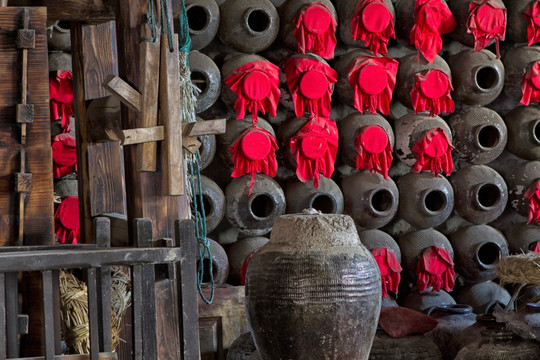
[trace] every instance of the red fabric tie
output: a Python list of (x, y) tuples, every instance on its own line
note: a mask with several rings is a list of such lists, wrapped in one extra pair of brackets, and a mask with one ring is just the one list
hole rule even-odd
[(231, 152), (234, 164), (234, 168), (231, 176), (234, 178), (240, 177), (246, 174), (251, 174), (251, 180), (248, 193), (250, 196), (254, 181), (255, 174), (261, 172), (270, 177), (274, 177), (276, 173), (278, 165), (275, 153), (278, 148), (277, 142), (274, 136), (266, 130), (260, 127), (252, 126), (243, 133), (229, 148)]
[(394, 23), (394, 19), (392, 14), (385, 4), (383, 0), (358, 0), (351, 19), (351, 31), (353, 40), (362, 40), (364, 43), (375, 55), (387, 53), (387, 45), (390, 38), (395, 38)]
[(61, 118), (62, 120), (62, 128), (65, 133), (70, 131), (69, 125), (71, 116), (74, 114), (73, 107), (74, 96), (73, 93), (73, 76), (71, 71), (58, 70), (57, 72), (51, 73), (49, 77), (50, 107), (50, 120), (55, 121)]
[(61, 177), (72, 173), (77, 172), (76, 142), (72, 136), (66, 133), (55, 136), (52, 145), (53, 171), (54, 177)]
[(430, 64), (435, 60), (437, 54), (441, 51), (443, 43), (441, 36), (443, 34), (451, 33), (456, 28), (456, 22), (448, 6), (440, 0), (416, 0), (414, 13), (415, 23), (410, 34), (411, 42), (423, 55)]
[(331, 97), (333, 90), (333, 85), (337, 80), (337, 72), (327, 65), (317, 60), (298, 57), (291, 57), (286, 60), (284, 67), (285, 72), (289, 89), (291, 93), (295, 107), (295, 112), (297, 117), (303, 117), (306, 111), (315, 116), (329, 117), (331, 109)]
[(251, 253), (242, 264), (241, 268), (240, 279), (240, 283), (241, 285), (245, 285), (245, 280), (247, 272), (248, 267), (253, 257), (260, 249), (261, 248), (258, 248)]
[(435, 128), (424, 132), (413, 147), (413, 151), (417, 158), (413, 171), (418, 172), (425, 170), (429, 170), (437, 176), (444, 171), (448, 177), (450, 175), (453, 169), (453, 162), (451, 152), (454, 147), (451, 143), (449, 137), (443, 129), (439, 128)]
[(527, 224), (533, 223), (534, 222), (538, 222), (540, 219), (540, 179), (534, 182), (527, 190), (524, 194), (524, 196), (527, 200), (529, 207), (528, 219)]
[(537, 241), (530, 245), (529, 250), (536, 253), (540, 253), (540, 241)]
[(524, 13), (524, 16), (527, 20), (527, 30), (528, 44), (529, 46), (535, 43), (540, 42), (540, 1), (536, 0), (538, 1), (533, 1)]
[(57, 241), (62, 244), (67, 243), (76, 244), (80, 241), (79, 205), (78, 196), (71, 196), (66, 198), (61, 202), (56, 211), (54, 216), (55, 222), (55, 232), (57, 237)]
[(520, 103), (524, 105), (528, 105), (532, 102), (540, 102), (540, 61), (537, 61), (531, 66), (529, 68), (523, 76), (521, 81), (522, 97)]
[(506, 18), (506, 8), (498, 3), (494, 0), (475, 0), (470, 2), (469, 7), (469, 14), (467, 20), (467, 32), (472, 33), (475, 39), (475, 44), (474, 49), (478, 52), (485, 48), (492, 39), (495, 39), (497, 58), (498, 60), (500, 58), (499, 49), (499, 40), (504, 41), (507, 21)]
[(272, 117), (276, 117), (276, 111), (280, 97), (279, 84), (279, 68), (275, 65), (267, 61), (254, 61), (243, 65), (234, 70), (223, 80), (236, 94), (236, 100), (234, 108), (238, 119), (244, 119), (246, 112), (252, 112), (252, 121), (254, 125), (258, 121), (257, 114), (259, 111), (263, 114), (269, 113)]
[(417, 265), (417, 283), (416, 285), (419, 292), (425, 291), (427, 287), (433, 287), (433, 291), (439, 291), (444, 288), (447, 291), (452, 291), (454, 284), (455, 271), (454, 270), (454, 263), (448, 251), (442, 247), (434, 246), (430, 246), (421, 253)]
[(382, 174), (388, 180), (388, 171), (391, 165), (393, 159), (392, 154), (392, 149), (387, 132), (381, 127), (376, 125), (372, 125), (361, 128), (356, 134), (354, 142), (357, 153), (356, 164), (356, 169), (365, 169)]
[(330, 119), (319, 117), (314, 117), (307, 122), (290, 141), (290, 146), (291, 154), (295, 157), (297, 164), (296, 174), (301, 181), (306, 182), (313, 178), (314, 187), (318, 188), (320, 173), (325, 177), (330, 178), (334, 170), (334, 165), (337, 153), (338, 145), (338, 132), (337, 127), (334, 121)]
[(415, 112), (430, 111), (430, 116), (438, 115), (442, 112), (447, 113), (452, 113), (454, 110), (454, 103), (450, 95), (450, 92), (453, 88), (450, 81), (449, 76), (440, 70), (436, 69), (429, 69), (424, 74), (420, 73), (415, 74), (415, 83), (410, 94), (411, 99)]
[(337, 23), (331, 12), (325, 5), (320, 2), (314, 2), (305, 5), (299, 12), (293, 21), (294, 29), (294, 34), (297, 40), (298, 50), (301, 53), (311, 52), (324, 58), (329, 59), (334, 57), (334, 50), (337, 42), (335, 34)]
[(388, 57), (360, 56), (353, 61), (347, 70), (349, 83), (354, 90), (354, 105), (357, 110), (362, 113), (367, 110), (373, 114), (378, 110), (382, 113), (388, 115), (390, 111), (390, 103), (392, 99), (392, 94), (395, 86), (398, 67), (398, 61)]
[(376, 248), (371, 251), (379, 267), (381, 275), (382, 285), (382, 294), (383, 298), (386, 298), (389, 290), (396, 294), (398, 293), (398, 287), (400, 280), (400, 272), (403, 270), (392, 250), (387, 248), (382, 247), (380, 248)]

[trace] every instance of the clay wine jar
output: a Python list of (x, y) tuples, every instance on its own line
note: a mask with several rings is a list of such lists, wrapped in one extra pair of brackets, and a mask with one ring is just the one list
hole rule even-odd
[(309, 360), (322, 359), (349, 359), (353, 360), (368, 359), (377, 326), (381, 303), (381, 280), (377, 264), (369, 252), (360, 242), (353, 219), (345, 215), (324, 215), (311, 210), (300, 214), (279, 216), (268, 243), (254, 255), (247, 270), (246, 285), (246, 303), (253, 336), (262, 360), (287, 359)]
[(467, 304), (473, 307), (473, 311), (478, 314), (492, 313), (496, 305), (502, 306), (503, 310), (510, 300), (511, 296), (505, 288), (491, 281), (487, 281), (465, 287), (458, 292), (456, 299), (459, 303)]
[(538, 61), (540, 61), (540, 46), (535, 45), (531, 46), (521, 46), (508, 49), (502, 59), (506, 71), (504, 91), (506, 95), (515, 101), (519, 103), (523, 95), (522, 88), (522, 79), (525, 74), (530, 68), (533, 65)]
[(516, 224), (506, 229), (505, 234), (508, 242), (509, 250), (511, 254), (520, 254), (529, 252), (531, 250), (531, 246), (535, 246), (536, 242), (540, 241), (540, 227), (533, 225), (520, 224)]
[(348, 71), (347, 71), (352, 62), (358, 57), (363, 56), (373, 56), (373, 54), (366, 49), (357, 49), (348, 52), (340, 56), (335, 62), (334, 67), (338, 74), (338, 80), (335, 85), (335, 92), (340, 101), (349, 106), (354, 107), (354, 90), (351, 86), (348, 79), (349, 75)]
[(437, 226), (443, 223), (451, 215), (454, 205), (454, 191), (449, 181), (445, 178), (441, 176), (435, 177), (431, 172), (421, 172), (419, 173), (408, 173), (400, 177), (397, 182), (400, 195), (399, 215), (410, 224), (419, 229), (424, 229)]
[(252, 189), (250, 194), (248, 194), (251, 180), (251, 175), (246, 175), (232, 180), (225, 190), (226, 200), (226, 216), (231, 225), (244, 234), (248, 236), (260, 236), (270, 232), (277, 217), (285, 213), (285, 195), (278, 183), (268, 176), (261, 174), (256, 174)]
[(266, 244), (269, 240), (265, 237), (250, 237), (246, 238), (243, 238), (228, 246), (226, 252), (228, 257), (230, 270), (228, 283), (235, 285), (240, 285), (241, 281), (241, 268), (245, 261), (251, 253)]
[(199, 149), (199, 165), (201, 170), (207, 168), (213, 160), (216, 153), (217, 148), (216, 135), (202, 135), (197, 137), (201, 145)]
[(191, 74), (191, 79), (194, 85), (201, 91), (197, 97), (196, 108), (196, 112), (200, 113), (210, 108), (219, 98), (221, 91), (221, 78), (220, 71), (216, 64), (206, 55), (198, 51), (191, 51), (188, 57)]
[(431, 246), (436, 246), (444, 248), (450, 255), (453, 260), (454, 256), (454, 251), (450, 242), (443, 234), (433, 229), (426, 229), (408, 233), (399, 238), (399, 242), (402, 258), (402, 266), (405, 272), (409, 275), (411, 279), (416, 279), (416, 272), (418, 259), (421, 253), (427, 248)]
[(344, 212), (352, 217), (358, 226), (367, 229), (373, 229), (382, 227), (390, 222), (398, 210), (399, 198), (398, 188), (391, 178), (385, 179), (380, 173), (371, 173), (368, 171), (359, 171), (343, 179), (342, 183), (342, 187), (345, 203), (345, 208)]
[[(432, 69), (437, 69), (448, 75), (450, 83), (453, 83), (452, 78), (453, 71), (444, 59), (438, 55), (432, 63), (429, 63), (423, 56), (419, 56), (416, 51), (399, 59), (399, 66), (397, 76), (397, 85), (395, 89), (395, 95), (399, 101), (409, 109), (413, 109), (410, 95), (415, 83), (415, 74)], [(412, 12), (408, 15), (412, 17)]]
[(470, 222), (476, 224), (483, 224), (488, 223), (498, 218), (503, 212), (506, 206), (508, 199), (508, 190), (505, 182), (501, 175), (491, 168), (484, 165), (473, 165), (460, 168), (457, 172), (453, 173), (449, 179), (455, 191), (455, 200), (454, 209), (461, 217)]
[(377, 229), (368, 230), (360, 231), (359, 236), (360, 240), (365, 247), (370, 251), (376, 248), (382, 247), (390, 249), (395, 255), (397, 260), (401, 263), (401, 251), (396, 241), (388, 234), (383, 231)]
[(438, 116), (431, 117), (426, 114), (408, 114), (396, 120), (394, 124), (394, 133), (396, 138), (394, 152), (400, 160), (409, 166), (413, 167), (416, 161), (416, 157), (412, 151), (413, 147), (426, 130), (427, 131), (437, 128), (440, 128), (444, 130), (451, 142), (453, 141), (451, 129), (444, 120)]
[(472, 284), (492, 280), (496, 278), (495, 270), (501, 258), (508, 256), (508, 244), (501, 232), (487, 225), (475, 225), (459, 229), (449, 236), (455, 255), (456, 271), (460, 273), (465, 279), (467, 283)]
[(218, 32), (219, 39), (225, 44), (237, 51), (247, 53), (255, 53), (266, 49), (273, 43), (277, 36), (279, 31), (279, 16), (275, 7), (269, 0), (226, 0), (220, 7), (220, 24)]
[[(411, 31), (415, 24), (415, 20), (414, 13), (416, 0), (397, 0), (394, 5), (396, 14), (396, 22), (395, 29), (396, 35), (398, 39), (404, 46), (415, 47), (411, 42), (410, 37)], [(450, 1), (442, 0), (440, 1), (446, 5)], [(444, 41), (444, 35), (443, 37), (443, 43)]]
[(403, 301), (402, 306), (417, 311), (426, 313), (438, 306), (456, 305), (456, 302), (450, 294), (443, 290), (436, 292), (432, 292), (429, 288), (423, 292), (414, 291), (407, 295), (407, 296)]
[(220, 22), (220, 14), (219, 7), (215, 0), (186, 0), (185, 3), (189, 26), (189, 37), (190, 35), (193, 50), (199, 50), (209, 45), (217, 34)]
[(524, 216), (528, 216), (529, 206), (524, 194), (527, 190), (536, 180), (540, 178), (540, 161), (531, 161), (515, 166), (506, 178), (506, 180), (509, 192), (509, 201), (511, 206), (520, 214)]
[(389, 143), (393, 150), (395, 141), (394, 134), (391, 126), (383, 116), (370, 114), (362, 114), (355, 111), (337, 123), (340, 135), (339, 140), (339, 144), (341, 159), (347, 165), (356, 168), (356, 162), (357, 152), (355, 144), (355, 138), (358, 132), (364, 128), (373, 125), (381, 127), (387, 134)]
[(225, 212), (225, 195), (219, 186), (211, 179), (201, 174), (201, 182), (205, 216), (206, 218), (206, 225), (207, 233), (211, 233), (219, 224), (223, 219)]
[(452, 115), (449, 120), (449, 124), (454, 136), (454, 141), (455, 151), (460, 158), (471, 164), (486, 164), (497, 158), (504, 150), (507, 143), (508, 137), (507, 127), (504, 121), (498, 113), (488, 108), (475, 106), (463, 110), (458, 113)]
[(376, 334), (370, 354), (369, 359), (372, 360), (422, 360), (426, 359), (435, 360), (443, 359), (441, 352), (435, 343), (424, 335), (418, 334), (410, 335), (400, 338), (392, 338), (380, 329)]
[[(336, 6), (338, 14), (339, 19), (338, 28), (338, 32), (340, 40), (348, 47), (365, 47), (363, 40), (353, 40), (351, 30), (351, 18), (354, 13), (355, 8), (358, 2), (357, 0), (340, 0), (336, 2)], [(388, 10), (392, 16), (394, 24), (396, 23), (395, 18), (395, 12), (392, 0), (384, 0), (384, 5)], [(386, 28), (386, 26), (381, 26), (382, 28)]]
[(490, 314), (477, 314), (475, 323), (469, 326), (461, 331), (452, 338), (446, 349), (445, 359), (451, 360), (455, 358), (457, 354), (462, 348), (475, 341), (481, 336), (482, 332), (486, 330), (489, 327), (504, 326), (504, 324), (498, 324), (494, 315)]
[(507, 150), (518, 157), (528, 160), (535, 160), (540, 159), (540, 107), (531, 105), (529, 106), (518, 106), (504, 116), (508, 129), (508, 139)]
[(507, 24), (506, 31), (507, 41), (510, 40), (517, 43), (527, 43), (528, 40), (527, 35), (527, 19), (524, 15), (524, 13), (533, 2), (534, 4), (534, 0), (513, 0), (509, 1), (505, 1), (505, 5), (507, 9)]
[(472, 49), (468, 49), (449, 57), (448, 62), (453, 75), (453, 88), (452, 97), (456, 100), (468, 105), (487, 105), (496, 99), (502, 91), (504, 86), (505, 70), (502, 60), (496, 59), (496, 55), (486, 49), (476, 52)]
[(540, 345), (536, 341), (521, 339), (511, 331), (501, 328), (490, 328), (483, 331), (480, 339), (462, 348), (455, 358), (457, 360), (490, 360), (494, 359), (517, 360), (531, 360), (538, 359), (540, 352)]
[(300, 213), (305, 209), (312, 208), (323, 213), (330, 214), (339, 214), (343, 212), (344, 204), (344, 199), (341, 190), (333, 180), (320, 176), (318, 189), (314, 187), (312, 179), (304, 183), (298, 179), (294, 178), (288, 181), (285, 192), (287, 207), (286, 213)]
[[(210, 246), (213, 279), (216, 286), (220, 286), (226, 283), (229, 272), (229, 265), (227, 256), (225, 251), (221, 245), (212, 239), (208, 238)], [(202, 280), (202, 286), (210, 285), (210, 262), (208, 254), (207, 252), (203, 260), (203, 264), (204, 272)], [(199, 262), (196, 267), (199, 268)]]

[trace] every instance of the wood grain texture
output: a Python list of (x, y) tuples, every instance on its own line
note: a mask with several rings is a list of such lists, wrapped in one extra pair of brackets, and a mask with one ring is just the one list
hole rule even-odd
[(119, 77), (114, 75), (109, 75), (103, 83), (103, 87), (119, 99), (123, 104), (127, 106), (131, 109), (135, 111), (141, 111), (141, 94), (137, 90), (132, 87), (125, 81)]
[[(164, 126), (153, 126), (155, 127), (142, 128), (123, 130), (124, 139), (123, 140), (123, 145), (141, 144), (151, 142), (155, 143), (164, 139)], [(150, 171), (149, 169), (145, 171)]]
[(108, 75), (118, 75), (118, 67), (116, 47), (116, 34), (114, 21), (110, 21), (105, 23), (97, 25), (83, 25), (82, 28), (84, 64), (85, 86), (85, 96), (86, 100), (104, 97), (110, 94), (102, 85)]

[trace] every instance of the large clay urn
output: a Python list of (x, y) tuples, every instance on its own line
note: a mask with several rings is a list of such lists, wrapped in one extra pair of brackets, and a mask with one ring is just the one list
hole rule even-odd
[(250, 323), (256, 346), (263, 360), (289, 359), (302, 360), (332, 359), (363, 360), (368, 359), (377, 326), (381, 302), (381, 279), (377, 264), (367, 249), (361, 244), (352, 218), (345, 215), (323, 215), (312, 210), (299, 214), (280, 216), (274, 226), (269, 242), (254, 255), (247, 271), (246, 284), (246, 302)]
[(209, 45), (217, 34), (220, 22), (220, 13), (218, 3), (214, 0), (186, 0), (185, 2), (189, 26), (189, 33), (191, 40), (193, 50), (199, 50)]
[(507, 150), (513, 154), (523, 159), (530, 160), (535, 160), (540, 159), (540, 107), (531, 105), (529, 106), (519, 106), (508, 113), (504, 116), (508, 130), (508, 139)]

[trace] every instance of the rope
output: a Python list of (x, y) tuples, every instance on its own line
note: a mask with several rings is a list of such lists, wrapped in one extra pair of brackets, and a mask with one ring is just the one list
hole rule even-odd
[(168, 3), (167, 5), (168, 0), (161, 0), (161, 24), (162, 22), (161, 33), (165, 35), (165, 24), (166, 26), (167, 35), (168, 39), (169, 51), (172, 52), (174, 51), (173, 36), (172, 31), (173, 31), (169, 20), (168, 13)]
[(144, 37), (140, 40), (143, 41), (152, 42), (156, 42), (157, 38), (157, 21), (155, 16), (154, 7), (155, 7), (154, 0), (149, 0), (147, 4), (147, 12), (145, 16), (146, 19), (146, 23), (151, 27), (152, 31), (152, 37)]
[(181, 12), (179, 18), (179, 23), (180, 27), (179, 32), (179, 51), (189, 54), (192, 47), (192, 43), (189, 34), (189, 25), (188, 21), (187, 12), (184, 0), (181, 0)]

